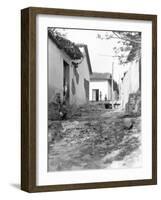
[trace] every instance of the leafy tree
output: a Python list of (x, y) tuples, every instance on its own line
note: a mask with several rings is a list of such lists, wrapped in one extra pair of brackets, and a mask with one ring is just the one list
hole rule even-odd
[(120, 64), (125, 63), (132, 62), (130, 61), (136, 60), (140, 60), (141, 56), (141, 32), (137, 32), (121, 31), (109, 31), (104, 34), (106, 35), (99, 34), (98, 33), (97, 38), (102, 39), (117, 39), (117, 44), (113, 49), (115, 53), (115, 56), (119, 58)]

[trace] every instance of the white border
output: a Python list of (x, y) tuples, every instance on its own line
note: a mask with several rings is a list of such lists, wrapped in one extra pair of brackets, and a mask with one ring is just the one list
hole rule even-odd
[[(111, 181), (131, 180), (148, 179), (152, 178), (152, 116), (152, 26), (151, 22), (147, 21), (130, 20), (104, 19), (85, 17), (69, 17), (49, 15), (38, 15), (36, 22), (36, 41), (37, 45), (36, 49), (37, 55), (36, 61), (37, 77), (37, 116), (36, 129), (37, 127), (36, 145), (37, 149), (36, 150), (36, 172), (37, 170), (36, 179), (36, 184), (40, 186), (41, 185), (67, 184), (74, 183), (106, 182)], [(142, 168), (128, 169), (116, 169), (96, 170), (61, 172), (47, 172), (47, 102), (47, 27), (55, 27), (78, 28), (96, 29), (138, 31), (142, 32), (142, 117), (142, 136), (143, 166)]]

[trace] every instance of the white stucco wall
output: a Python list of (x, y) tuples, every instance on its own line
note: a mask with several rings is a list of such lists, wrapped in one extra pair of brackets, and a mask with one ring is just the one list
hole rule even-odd
[[(78, 65), (77, 71), (79, 75), (79, 83), (76, 82), (76, 78), (74, 74), (74, 66), (72, 65), (70, 72), (70, 77), (73, 78), (76, 90), (76, 94), (74, 96), (71, 91), (70, 95), (71, 103), (72, 104), (76, 104), (78, 105), (87, 103), (89, 99), (86, 98), (86, 94), (84, 86), (84, 79), (86, 79), (89, 83), (90, 79), (89, 70), (87, 60), (85, 55), (84, 54), (84, 58), (82, 63)], [(71, 84), (70, 88), (72, 88), (72, 82), (71, 80)]]
[(63, 61), (62, 56), (59, 49), (57, 47), (49, 37), (48, 39), (48, 102), (53, 101), (56, 93), (60, 93), (62, 96), (63, 86)]
[(139, 87), (139, 63), (138, 61), (134, 61), (130, 63), (129, 62), (129, 66), (128, 71), (123, 79), (121, 86), (121, 95), (122, 107), (124, 108), (127, 102), (128, 102), (129, 94), (132, 93), (136, 93), (138, 91)]
[[(67, 62), (69, 65), (69, 71), (70, 87), (69, 92), (70, 96), (69, 101), (70, 104), (75, 104), (77, 105), (87, 103), (88, 99), (87, 101), (84, 85), (84, 79), (85, 79), (89, 81), (89, 71), (87, 61), (85, 56), (82, 63), (78, 65), (77, 71), (79, 75), (79, 82), (77, 85), (76, 79), (73, 68), (72, 61), (64, 52), (59, 49), (53, 41), (49, 38), (48, 39), (48, 101), (50, 102), (54, 100), (56, 93), (60, 93), (62, 98), (63, 96), (63, 61)], [(73, 78), (76, 93), (72, 95), (72, 80)]]
[(110, 85), (108, 81), (90, 81), (90, 101), (92, 101), (92, 90), (95, 89), (99, 89), (99, 95), (101, 90), (102, 94), (102, 100), (105, 100), (105, 96), (107, 96), (107, 100), (110, 100), (111, 98), (111, 89)]

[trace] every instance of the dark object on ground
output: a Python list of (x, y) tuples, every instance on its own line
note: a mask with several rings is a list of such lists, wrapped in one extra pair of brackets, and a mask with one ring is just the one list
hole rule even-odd
[[(112, 104), (110, 103), (105, 103), (105, 108), (108, 109), (112, 109)], [(120, 103), (115, 103), (113, 104), (114, 108), (118, 108), (120, 105)]]
[(124, 129), (129, 130), (133, 128), (133, 121), (131, 119), (127, 118), (126, 117), (123, 121), (123, 123)]
[(105, 103), (105, 108), (108, 109), (112, 109), (112, 104), (110, 103)]

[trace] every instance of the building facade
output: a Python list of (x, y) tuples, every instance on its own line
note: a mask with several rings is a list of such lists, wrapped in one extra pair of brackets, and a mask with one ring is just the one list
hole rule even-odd
[(55, 35), (52, 31), (48, 31), (48, 103), (56, 101), (57, 96), (59, 96), (61, 100), (69, 104), (74, 104), (79, 105), (87, 103), (89, 99), (89, 87), (90, 75), (92, 72), (87, 45), (77, 45), (66, 39), (58, 35)]
[[(94, 72), (90, 77), (90, 101), (111, 101), (112, 99), (111, 78), (111, 74), (109, 73), (100, 73)], [(113, 98), (115, 100), (117, 100), (118, 93), (117, 88), (117, 84), (114, 80)]]

